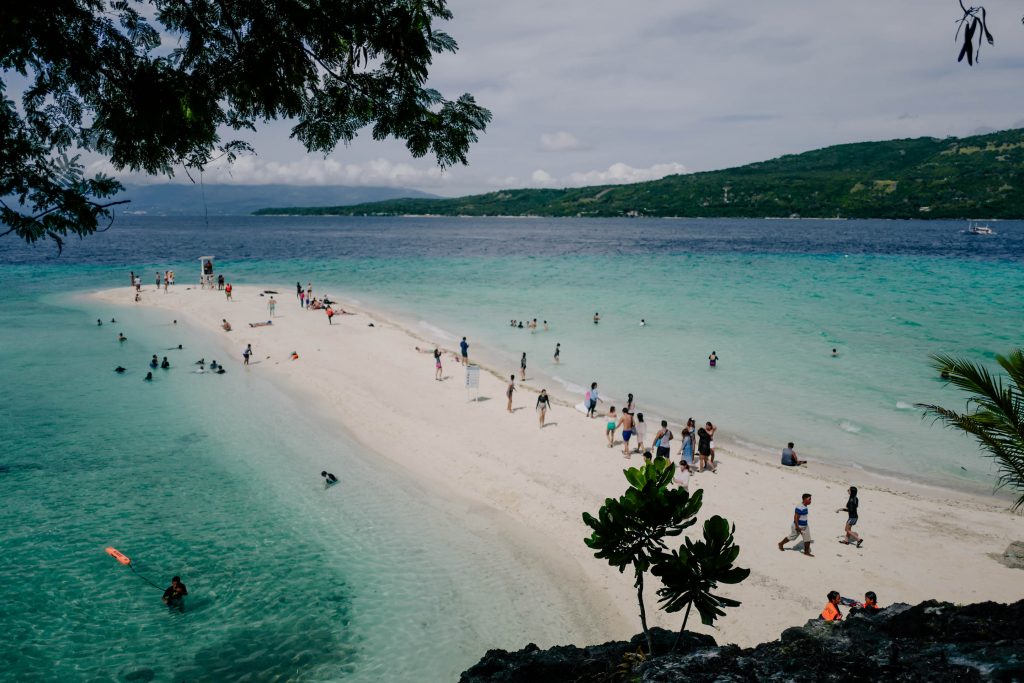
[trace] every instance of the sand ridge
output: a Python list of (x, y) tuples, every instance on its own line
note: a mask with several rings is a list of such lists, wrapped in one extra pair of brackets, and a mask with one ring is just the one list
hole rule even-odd
[[(479, 400), (470, 402), (463, 371), (448, 352), (443, 359), (445, 380), (435, 381), (433, 355), (415, 351), (431, 341), (379, 315), (342, 301), (341, 307), (357, 315), (336, 315), (330, 326), (323, 311), (301, 310), (293, 290), (286, 286), (235, 286), (230, 303), (222, 292), (177, 286), (166, 293), (145, 287), (139, 304), (128, 287), (98, 292), (92, 297), (111, 304), (156, 307), (195, 326), (219, 332), (229, 370), (265, 373), (286, 389), (330, 408), (347, 430), (369, 447), (366, 457), (385, 457), (415, 477), (506, 516), (511, 523), (550, 542), (568, 560), (552, 580), (586, 584), (594, 598), (594, 623), (585, 634), (566, 634), (565, 642), (624, 638), (640, 630), (632, 580), (592, 556), (582, 539), (589, 534), (580, 517), (584, 510), (595, 514), (605, 498), (624, 492), (623, 467), (642, 463), (642, 458), (623, 459), (620, 445), (608, 449), (602, 419), (589, 420), (570, 406), (574, 398), (562, 395), (548, 415), (549, 427), (538, 429), (531, 381), (515, 394), (513, 415), (505, 411), (506, 376), (519, 368), (485, 368), (480, 377)], [(987, 600), (1009, 601), (1024, 598), (1022, 575), (992, 560), (1010, 541), (1024, 538), (1023, 517), (1008, 513), (1002, 499), (985, 500), (959, 492), (872, 479), (863, 472), (815, 464), (810, 468), (781, 468), (777, 459), (742, 449), (716, 437), (719, 473), (696, 475), (690, 489), (704, 488), (702, 519), (719, 513), (735, 524), (741, 564), (753, 570), (749, 580), (722, 592), (743, 602), (709, 631), (722, 643), (749, 645), (778, 637), (781, 630), (818, 615), (830, 589), (854, 598), (874, 589), (883, 604), (936, 598), (963, 603)], [(815, 495), (809, 515), (815, 558), (777, 549), (802, 492)], [(838, 543), (846, 516), (834, 512), (845, 505), (848, 484), (859, 486), (861, 550)], [(657, 610), (652, 588), (646, 596), (650, 622), (676, 629), (680, 620)], [(268, 320), (266, 288), (277, 292), (274, 325), (250, 329), (247, 323)], [(243, 371), (240, 353), (249, 342), (255, 350), (253, 365)], [(221, 318), (231, 321), (233, 332), (220, 332)], [(658, 430), (649, 416), (648, 439)]]

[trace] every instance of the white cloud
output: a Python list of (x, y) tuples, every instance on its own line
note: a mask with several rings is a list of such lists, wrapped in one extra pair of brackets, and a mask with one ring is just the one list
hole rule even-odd
[(560, 131), (555, 133), (545, 133), (540, 136), (540, 150), (547, 152), (556, 152), (575, 151), (588, 149), (588, 146), (581, 142), (577, 137), (570, 133), (565, 131)]
[(636, 168), (624, 163), (619, 162), (613, 164), (604, 170), (576, 171), (557, 178), (542, 169), (535, 170), (531, 176), (533, 186), (548, 187), (568, 187), (594, 185), (619, 184), (633, 183), (658, 179), (670, 175), (685, 173), (687, 168), (683, 165), (675, 162), (655, 164), (645, 168)]

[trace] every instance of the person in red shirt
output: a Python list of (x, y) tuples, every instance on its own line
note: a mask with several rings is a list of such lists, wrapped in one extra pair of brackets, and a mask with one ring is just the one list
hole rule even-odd
[(332, 320), (334, 315), (334, 311), (332, 307), (329, 306), (326, 310), (326, 312), (329, 322), (329, 324), (333, 324)]
[(226, 299), (227, 300), (232, 300), (232, 285), (229, 283), (225, 285)]

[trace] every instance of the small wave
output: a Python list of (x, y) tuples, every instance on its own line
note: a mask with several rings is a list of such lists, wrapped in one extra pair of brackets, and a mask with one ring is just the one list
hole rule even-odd
[(895, 405), (897, 410), (911, 410), (915, 407), (913, 404), (903, 401), (897, 401)]
[(844, 420), (839, 422), (839, 426), (842, 430), (852, 434), (857, 434), (862, 432), (863, 428), (856, 424), (849, 421)]
[(560, 384), (568, 391), (575, 394), (584, 394), (587, 390), (585, 387), (575, 384), (556, 375), (551, 378)]
[(420, 320), (418, 323), (420, 327), (424, 328), (431, 333), (431, 336), (441, 340), (450, 341), (459, 341), (460, 338), (454, 334), (431, 324), (426, 321)]

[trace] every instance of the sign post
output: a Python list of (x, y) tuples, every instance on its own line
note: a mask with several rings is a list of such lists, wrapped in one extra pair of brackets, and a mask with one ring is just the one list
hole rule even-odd
[(465, 382), (468, 395), (471, 391), (475, 394), (470, 400), (476, 401), (478, 397), (480, 374), (480, 369), (478, 365), (472, 364), (466, 365), (466, 373)]

